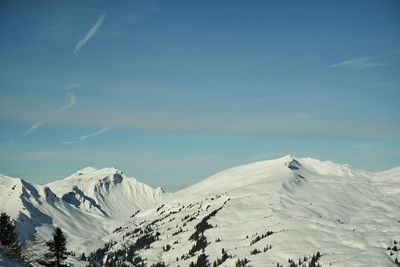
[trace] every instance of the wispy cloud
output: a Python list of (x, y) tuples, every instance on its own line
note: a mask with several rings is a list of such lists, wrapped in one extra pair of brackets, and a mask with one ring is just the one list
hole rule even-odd
[(33, 132), (42, 125), (43, 125), (45, 121), (43, 120), (41, 121), (40, 121), (31, 126), (24, 134), (23, 136), (26, 136)]
[(32, 125), (23, 135), (23, 137), (24, 137), (32, 133), (33, 132), (45, 123), (52, 119), (59, 114), (65, 111), (75, 105), (76, 101), (76, 96), (71, 92), (67, 92), (66, 94), (70, 99), (69, 103), (66, 105), (59, 108), (59, 109), (52, 113), (48, 115), (48, 117), (41, 120)]
[(361, 57), (363, 58), (358, 58), (344, 61), (331, 65), (330, 66), (330, 67), (339, 68), (344, 68), (348, 69), (357, 70), (375, 67), (381, 67), (389, 65), (386, 63), (377, 61), (377, 57)]
[(86, 139), (94, 137), (102, 134), (106, 132), (111, 129), (111, 127), (107, 127), (95, 132), (91, 133), (80, 137), (79, 140), (75, 141), (66, 141), (61, 143), (64, 145), (66, 145), (79, 143), (85, 140)]
[(86, 45), (86, 44), (94, 35), (102, 24), (106, 15), (104, 12), (97, 21), (95, 25), (91, 28), (84, 38), (76, 44), (74, 51), (74, 53), (75, 55), (79, 53), (81, 48)]
[(106, 132), (112, 128), (110, 127), (106, 127), (108, 128), (104, 128), (99, 131), (92, 133), (91, 133), (87, 135), (83, 136), (80, 137), (80, 141), (82, 141), (89, 138), (102, 134)]
[(54, 115), (58, 115), (56, 114), (63, 112), (68, 109), (75, 105), (76, 101), (76, 97), (74, 93), (70, 92), (67, 92), (66, 95), (70, 97), (70, 102), (66, 105), (57, 110), (54, 114)]

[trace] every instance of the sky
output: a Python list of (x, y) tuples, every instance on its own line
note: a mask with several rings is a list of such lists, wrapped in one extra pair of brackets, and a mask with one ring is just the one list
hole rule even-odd
[(221, 170), (249, 162), (279, 158), (289, 154), (299, 157), (309, 157), (349, 164), (370, 170), (384, 170), (400, 165), (400, 0), (333, 1), (153, 1), (149, 0), (125, 1), (3, 0), (0, 6), (0, 173), (41, 184), (64, 178), (85, 166), (119, 168), (126, 174), (154, 187), (161, 186), (167, 191), (174, 191), (195, 183)]

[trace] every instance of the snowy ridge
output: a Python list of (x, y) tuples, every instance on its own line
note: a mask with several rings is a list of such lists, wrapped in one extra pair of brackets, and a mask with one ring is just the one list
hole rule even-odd
[(106, 168), (98, 170), (94, 168), (88, 167), (77, 172), (65, 179), (47, 184), (55, 193), (68, 203), (88, 212), (106, 216), (106, 217), (127, 218), (138, 210), (148, 209), (161, 199), (163, 193), (161, 188), (154, 189), (144, 184), (139, 182), (134, 178), (128, 178), (120, 170), (113, 168)]
[[(311, 257), (319, 252), (321, 256), (317, 261), (324, 266), (393, 266), (396, 257), (400, 260), (400, 253), (394, 249), (394, 240), (400, 241), (400, 168), (379, 172), (366, 171), (352, 166), (308, 158), (297, 158), (289, 155), (279, 159), (257, 162), (236, 167), (220, 172), (194, 185), (180, 191), (166, 195), (161, 193), (161, 189), (153, 189), (125, 176), (122, 172), (113, 168), (100, 169), (86, 168), (77, 172), (66, 179), (43, 186), (37, 186), (18, 179), (0, 176), (1, 210), (7, 210), (20, 225), (22, 215), (36, 214), (37, 209), (51, 221), (34, 227), (38, 237), (45, 239), (49, 236), (52, 225), (58, 225), (66, 231), (69, 247), (78, 255), (99, 249), (98, 257), (93, 259), (102, 265), (108, 263), (132, 265), (133, 261), (146, 263), (149, 267), (153, 264), (163, 262), (168, 266), (189, 266), (201, 253), (205, 254), (209, 263), (221, 263), (220, 266), (235, 266), (238, 260), (249, 259), (248, 266), (289, 266), (288, 258), (309, 262)], [(76, 258), (70, 258), (74, 266), (86, 266), (88, 262), (80, 261)], [(32, 217), (24, 222), (35, 224)], [(11, 211), (10, 204), (14, 208), (20, 212)], [(131, 204), (126, 204), (127, 199), (131, 200)], [(222, 248), (226, 254), (223, 258)]]
[(154, 189), (137, 181), (133, 178), (128, 178), (119, 170), (112, 168), (96, 170), (92, 168), (86, 168), (65, 179), (51, 183), (44, 186), (32, 184), (21, 179), (0, 175), (0, 211), (6, 211), (16, 222), (16, 227), (20, 241), (27, 240), (34, 238), (40, 240), (48, 240), (54, 227), (58, 226), (63, 229), (73, 250), (84, 251), (92, 250), (101, 246), (108, 241), (106, 236), (114, 230), (121, 222), (128, 221), (129, 217), (140, 210), (149, 208), (162, 198), (163, 194), (160, 188)]
[[(138, 253), (141, 258), (147, 259), (148, 266), (158, 262), (164, 262), (169, 266), (189, 266), (190, 262), (195, 262), (202, 249), (191, 254), (196, 241), (191, 238), (200, 222), (206, 219), (211, 226), (202, 232), (207, 241), (204, 251), (210, 264), (222, 258), (221, 248), (231, 256), (220, 266), (234, 266), (239, 259), (248, 258), (250, 266), (275, 266), (279, 263), (288, 266), (288, 258), (304, 261), (305, 255), (308, 260), (319, 251), (321, 255), (319, 262), (324, 266), (393, 266), (395, 257), (400, 258), (398, 252), (386, 249), (395, 241), (400, 239), (400, 201), (399, 188), (400, 172), (398, 168), (383, 172), (371, 172), (347, 165), (337, 164), (329, 161), (323, 162), (315, 159), (288, 156), (275, 160), (258, 162), (236, 167), (216, 174), (194, 185), (168, 196), (160, 207), (137, 214), (133, 224), (123, 226), (121, 231), (113, 239), (118, 242), (109, 249), (104, 261), (111, 259), (113, 253), (135, 244), (142, 234), (134, 234), (136, 226), (143, 230), (150, 226), (153, 234), (160, 233), (157, 240), (152, 243), (148, 249), (142, 249)], [(218, 211), (212, 216), (207, 218), (214, 211)], [(168, 244), (171, 248), (165, 251)]]

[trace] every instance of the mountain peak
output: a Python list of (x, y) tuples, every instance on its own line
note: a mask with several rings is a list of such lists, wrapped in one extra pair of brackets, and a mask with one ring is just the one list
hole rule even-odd
[(288, 154), (282, 158), (286, 159), (292, 159), (295, 157), (291, 154)]
[(97, 168), (88, 166), (89, 167), (86, 167), (75, 172), (74, 174), (79, 175), (88, 174), (86, 173), (91, 173), (97, 170)]
[(74, 173), (70, 176), (64, 179), (65, 180), (74, 180), (76, 179), (81, 180), (100, 179), (113, 176), (116, 175), (121, 175), (124, 173), (120, 170), (114, 167), (110, 167), (98, 169), (93, 167), (86, 167)]
[(301, 165), (296, 159), (292, 158), (290, 160), (285, 163), (285, 166), (292, 170), (296, 170), (300, 169)]
[(260, 161), (269, 164), (269, 163), (273, 163), (273, 162), (281, 164), (283, 161), (284, 165), (285, 166), (289, 166), (292, 161), (294, 165), (295, 163), (296, 165), (296, 161), (299, 165), (299, 160), (300, 162), (301, 158), (298, 158), (291, 154), (288, 154), (280, 158), (269, 160)]
[(67, 178), (47, 184), (47, 186), (61, 198), (68, 203), (83, 210), (101, 215), (122, 218), (128, 218), (133, 212), (151, 207), (157, 201), (162, 198), (163, 192), (141, 183), (134, 178), (129, 178), (120, 170), (114, 167), (98, 169), (92, 167), (88, 167), (76, 172)]

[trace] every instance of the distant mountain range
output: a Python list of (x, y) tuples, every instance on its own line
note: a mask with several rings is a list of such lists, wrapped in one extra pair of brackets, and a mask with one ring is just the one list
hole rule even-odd
[(93, 252), (90, 262), (102, 265), (150, 266), (163, 263), (167, 266), (188, 266), (205, 260), (211, 266), (291, 266), (311, 266), (318, 263), (324, 266), (393, 266), (397, 257), (400, 261), (400, 245), (395, 246), (400, 239), (400, 167), (380, 172), (372, 172), (347, 165), (307, 158), (297, 158), (289, 155), (279, 159), (252, 163), (223, 171), (176, 193), (165, 193), (159, 188), (155, 189), (126, 176), (120, 170), (113, 168), (97, 169), (85, 168), (62, 180), (43, 185), (36, 185), (21, 179), (0, 175), (0, 211), (5, 211), (15, 220), (20, 241), (29, 240), (31, 246), (44, 249), (41, 241), (49, 239), (55, 226), (61, 227), (67, 238), (67, 247), (77, 255), (68, 257), (69, 263), (75, 266), (87, 266), (90, 260), (80, 261), (82, 252), (87, 256)]

